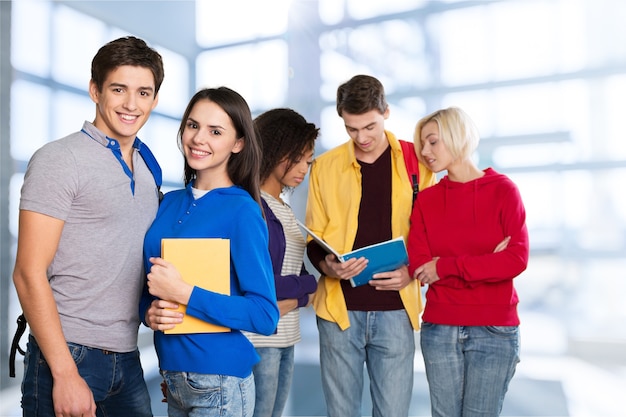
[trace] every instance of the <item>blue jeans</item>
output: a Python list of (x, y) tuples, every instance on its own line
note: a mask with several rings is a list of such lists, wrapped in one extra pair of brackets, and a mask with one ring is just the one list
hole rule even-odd
[[(138, 350), (127, 353), (115, 353), (71, 343), (67, 343), (69, 349), (81, 375), (92, 391), (97, 407), (97, 417), (124, 416), (131, 416), (152, 417), (150, 398), (144, 378)], [(55, 417), (52, 395), (53, 380), (48, 364), (34, 338), (30, 334), (25, 357), (25, 370), (22, 386), (22, 405), (24, 417)]]
[(349, 311), (350, 327), (342, 332), (337, 324), (317, 317), (320, 345), (320, 357), (322, 384), (329, 417), (362, 417), (361, 407), (364, 378), (364, 364), (366, 364), (370, 381), (370, 392), (373, 406), (372, 417), (404, 417), (408, 415), (412, 392), (414, 370), (413, 365), (415, 349), (414, 332), (404, 309), (393, 311)]
[(294, 367), (294, 346), (281, 348), (265, 347), (255, 349), (262, 360), (254, 366), (253, 371), (256, 389), (256, 399), (254, 413), (254, 417), (281, 417), (287, 400), (291, 385)]
[(167, 371), (160, 371), (167, 385), (168, 417), (252, 417), (255, 403), (255, 385), (252, 373), (247, 378), (239, 378), (234, 376)]
[(498, 416), (501, 411), (505, 395), (519, 359), (519, 328), (515, 326), (454, 326), (440, 325), (424, 322), (421, 331), (421, 346), (430, 393), (432, 417), (475, 417)]

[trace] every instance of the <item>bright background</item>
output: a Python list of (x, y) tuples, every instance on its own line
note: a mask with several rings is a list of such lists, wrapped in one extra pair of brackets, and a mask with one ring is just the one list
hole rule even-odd
[[(272, 107), (292, 107), (322, 128), (315, 153), (319, 154), (348, 139), (334, 106), (336, 87), (357, 73), (373, 74), (383, 82), (392, 111), (387, 127), (400, 137), (410, 139), (417, 119), (432, 111), (451, 104), (464, 108), (478, 124), (482, 139), (476, 159), (481, 167), (491, 166), (512, 178), (520, 188), (527, 210), (531, 247), (530, 267), (515, 281), (521, 298), (522, 357), (502, 415), (547, 416), (626, 416), (622, 395), (626, 390), (626, 324), (626, 145), (624, 129), (626, 79), (626, 2), (619, 0), (522, 0), (466, 1), (385, 0), (73, 1), (20, 0), (0, 2), (0, 366), (0, 416), (18, 416), (22, 364), (18, 356), (18, 378), (8, 379), (8, 350), (20, 309), (11, 280), (16, 241), (19, 192), (27, 162), (34, 151), (47, 142), (80, 129), (83, 120), (94, 120), (94, 106), (87, 94), (91, 59), (101, 44), (129, 33), (143, 38), (164, 56), (166, 74), (158, 106), (139, 136), (152, 147), (163, 168), (167, 189), (181, 187), (182, 159), (176, 145), (176, 131), (186, 103), (199, 87), (226, 85), (242, 93), (256, 115)], [(296, 373), (287, 415), (323, 415), (325, 411), (319, 384), (316, 331), (313, 312), (305, 310), (302, 317), (304, 340), (296, 349)], [(140, 333), (146, 376), (155, 394), (155, 415), (165, 415), (158, 390), (159, 379), (149, 331)], [(415, 361), (415, 384), (411, 415), (429, 415), (429, 405), (420, 352)], [(298, 216), (303, 216), (307, 184), (288, 196)], [(371, 414), (366, 394), (363, 415)]]

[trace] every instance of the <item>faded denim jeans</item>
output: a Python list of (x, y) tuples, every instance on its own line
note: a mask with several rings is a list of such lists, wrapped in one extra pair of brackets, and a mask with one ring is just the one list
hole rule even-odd
[(502, 408), (504, 397), (519, 361), (520, 342), (518, 326), (451, 326), (434, 324), (426, 322), (422, 324), (420, 341), (430, 393), (432, 417), (479, 417), (498, 416)]
[(359, 417), (370, 414), (368, 410), (361, 410), (362, 395), (364, 380), (364, 364), (366, 365), (370, 381), (370, 391), (373, 409), (371, 413), (372, 417), (407, 417), (411, 401), (414, 372), (415, 334), (405, 310), (392, 311), (349, 311), (350, 327), (343, 332), (337, 324), (317, 317), (320, 342), (320, 359), (323, 389), (329, 417)]
[(255, 381), (256, 395), (254, 417), (281, 417), (290, 391), (294, 368), (294, 346), (280, 348), (268, 347), (255, 348), (261, 359), (254, 367), (253, 372)]
[(253, 373), (244, 378), (225, 375), (203, 374), (191, 372), (175, 372), (162, 370), (161, 373), (167, 386), (168, 417), (252, 417), (255, 403), (255, 387)]

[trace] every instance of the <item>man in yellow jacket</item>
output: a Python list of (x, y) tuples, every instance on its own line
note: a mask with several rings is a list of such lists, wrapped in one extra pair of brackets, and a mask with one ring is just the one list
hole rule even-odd
[[(406, 267), (374, 275), (367, 285), (352, 287), (349, 279), (365, 269), (368, 260), (361, 258), (341, 263), (313, 240), (308, 240), (307, 251), (310, 261), (320, 271), (321, 276), (313, 304), (316, 311), (319, 334), (322, 383), (329, 417), (360, 417), (364, 375), (362, 365), (367, 364), (373, 406), (372, 417), (404, 417), (408, 415), (413, 383), (414, 330), (419, 330), (419, 315), (423, 309), (419, 283), (411, 278)], [(413, 198), (413, 191), (402, 148), (400, 141), (383, 126), (390, 113), (382, 85), (376, 78), (366, 75), (357, 75), (339, 87), (337, 93), (337, 110), (351, 139), (317, 158), (312, 165), (306, 213), (306, 226), (341, 254), (400, 236), (407, 238)], [(435, 183), (434, 173), (419, 164), (419, 190)]]

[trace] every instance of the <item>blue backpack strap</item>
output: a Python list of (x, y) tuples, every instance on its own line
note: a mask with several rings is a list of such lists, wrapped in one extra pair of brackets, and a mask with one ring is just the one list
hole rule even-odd
[(164, 195), (161, 191), (162, 179), (162, 171), (160, 165), (147, 145), (141, 142), (137, 137), (133, 146), (138, 149), (139, 153), (143, 159), (154, 178), (159, 194), (159, 203)]
[(419, 191), (419, 162), (416, 155), (414, 145), (412, 142), (405, 141), (403, 140), (399, 140), (404, 158), (408, 176), (410, 181), (412, 185), (413, 193), (413, 203), (416, 198)]

